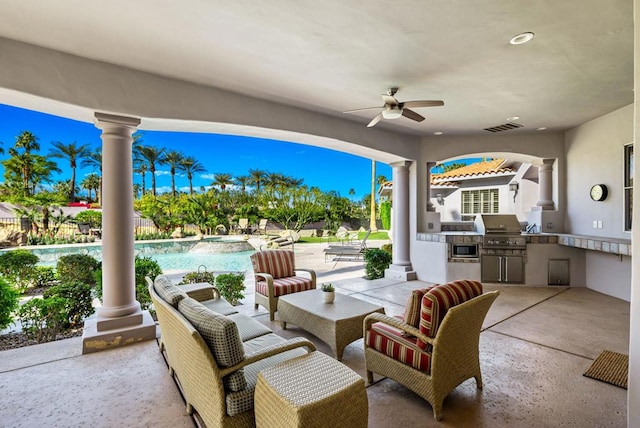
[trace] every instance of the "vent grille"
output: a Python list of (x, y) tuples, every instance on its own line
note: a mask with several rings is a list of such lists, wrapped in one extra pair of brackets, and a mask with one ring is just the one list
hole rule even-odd
[(493, 133), (498, 132), (506, 131), (523, 127), (523, 125), (511, 122), (505, 124), (492, 127), (483, 129), (486, 131), (493, 132)]

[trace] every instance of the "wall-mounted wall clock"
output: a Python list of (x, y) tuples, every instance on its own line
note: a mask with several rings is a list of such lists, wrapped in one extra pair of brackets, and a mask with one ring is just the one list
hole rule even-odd
[(590, 190), (590, 196), (592, 200), (597, 201), (603, 201), (607, 198), (608, 194), (608, 189), (606, 185), (602, 184), (597, 184), (593, 186), (592, 186)]

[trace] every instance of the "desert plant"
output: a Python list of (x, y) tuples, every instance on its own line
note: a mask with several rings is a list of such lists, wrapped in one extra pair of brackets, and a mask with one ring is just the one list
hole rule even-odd
[(237, 305), (238, 301), (244, 297), (243, 292), (245, 288), (244, 281), (244, 273), (225, 273), (217, 276), (215, 283), (222, 297), (234, 306)]
[(13, 313), (18, 307), (18, 301), (19, 295), (11, 286), (8, 282), (1, 278), (0, 279), (0, 330), (1, 330), (9, 326), (13, 321)]
[(386, 251), (376, 248), (365, 250), (364, 254), (366, 278), (370, 280), (376, 279), (384, 277), (384, 271), (390, 266), (393, 257)]
[(22, 328), (29, 338), (34, 339), (39, 343), (56, 339), (58, 333), (62, 331), (66, 322), (65, 307), (67, 304), (67, 299), (60, 297), (51, 297), (46, 299), (40, 298), (36, 298), (32, 299), (20, 306), (18, 313)]
[(100, 268), (100, 262), (91, 256), (82, 254), (72, 254), (60, 257), (56, 265), (56, 270), (58, 278), (64, 283), (69, 283), (80, 282), (91, 286), (95, 285), (95, 279), (94, 272)]
[(325, 292), (333, 292), (335, 291), (335, 287), (330, 283), (323, 283), (321, 286), (321, 290)]
[(85, 318), (93, 314), (94, 310), (92, 303), (92, 288), (88, 284), (77, 281), (52, 286), (43, 293), (44, 299), (60, 297), (66, 300), (63, 311), (66, 321), (62, 327), (73, 327), (83, 322)]
[(0, 274), (10, 283), (14, 286), (19, 293), (23, 293), (26, 289), (32, 285), (33, 278), (36, 264), (39, 260), (38, 256), (26, 250), (19, 249), (0, 254)]

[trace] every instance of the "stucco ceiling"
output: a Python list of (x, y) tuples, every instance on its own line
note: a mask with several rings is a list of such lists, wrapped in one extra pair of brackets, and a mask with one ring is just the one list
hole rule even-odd
[[(334, 0), (314, 1), (292, 0), (253, 1), (187, 0), (112, 0), (105, 2), (74, 0), (47, 2), (36, 0), (0, 0), (0, 36), (126, 67), (230, 90), (360, 122), (364, 127), (377, 112), (373, 111), (344, 116), (343, 110), (382, 105), (380, 95), (393, 86), (399, 87), (398, 100), (442, 99), (445, 107), (415, 109), (428, 118), (421, 124), (402, 118), (378, 124), (383, 128), (423, 135), (439, 131), (449, 134), (486, 134), (485, 128), (507, 123), (507, 117), (516, 116), (524, 128), (507, 132), (531, 132), (542, 126), (550, 131), (567, 129), (633, 102), (633, 0), (538, 0), (534, 1), (494, 0), (475, 2), (460, 0), (399, 0), (394, 2), (371, 0)], [(514, 46), (507, 43), (512, 36), (527, 30), (536, 34), (529, 44)]]

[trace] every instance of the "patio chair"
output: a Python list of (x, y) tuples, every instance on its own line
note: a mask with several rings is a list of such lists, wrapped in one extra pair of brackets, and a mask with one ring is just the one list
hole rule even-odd
[(257, 229), (253, 232), (260, 234), (258, 235), (266, 235), (267, 233), (266, 226), (267, 228), (268, 219), (261, 219), (259, 222)]
[[(316, 274), (314, 270), (295, 267), (295, 259), (294, 252), (289, 250), (267, 250), (254, 253), (250, 257), (254, 271), (255, 279), (255, 309), (257, 310), (260, 304), (269, 311), (270, 320), (274, 321), (274, 314), (277, 309), (278, 300), (280, 296), (292, 293), (314, 289), (316, 288)], [(297, 271), (306, 272), (308, 276), (298, 276)]]
[(90, 223), (86, 222), (81, 222), (77, 223), (77, 226), (80, 234), (85, 235), (90, 235), (91, 233), (91, 227)]
[(412, 292), (402, 317), (391, 317), (377, 313), (367, 316), (364, 322), (364, 345), (367, 376), (369, 383), (373, 383), (373, 372), (392, 379), (413, 391), (430, 403), (436, 420), (442, 419), (442, 407), (444, 399), (451, 391), (467, 379), (474, 377), (478, 390), (483, 387), (479, 359), (479, 337), (484, 319), (491, 305), (498, 295), (499, 291), (483, 293), (480, 282), (464, 280), (436, 286), (431, 288)]
[(246, 218), (242, 218), (238, 220), (238, 224), (236, 228), (236, 231), (240, 233), (246, 234), (250, 234), (251, 232), (251, 226), (248, 219)]

